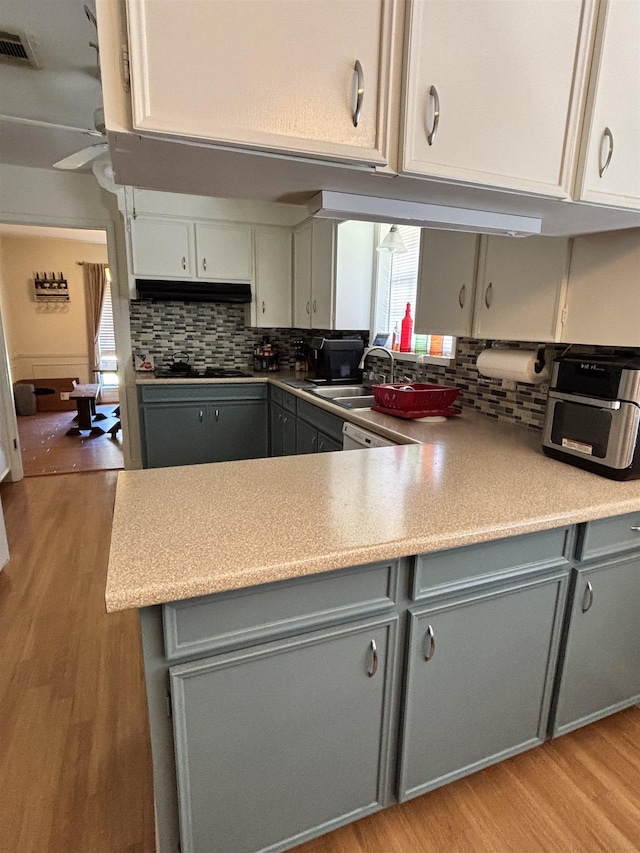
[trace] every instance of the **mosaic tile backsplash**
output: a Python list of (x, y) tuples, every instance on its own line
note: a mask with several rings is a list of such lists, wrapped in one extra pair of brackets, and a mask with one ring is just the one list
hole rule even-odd
[[(133, 350), (151, 353), (157, 366), (170, 364), (174, 352), (184, 350), (190, 353), (193, 367), (222, 366), (246, 370), (252, 366), (253, 347), (266, 335), (278, 347), (282, 369), (293, 367), (293, 343), (301, 338), (308, 342), (316, 333), (332, 339), (354, 333), (318, 330), (282, 329), (253, 329), (246, 324), (244, 305), (218, 303), (152, 303), (133, 301), (131, 305), (131, 330)], [(454, 385), (461, 389), (457, 404), (465, 408), (472, 408), (497, 419), (519, 422), (535, 429), (542, 429), (548, 389), (547, 385), (536, 386), (518, 383), (514, 392), (503, 390), (501, 381), (480, 377), (475, 366), (478, 354), (488, 345), (487, 341), (458, 337), (455, 364), (450, 367), (427, 365), (426, 369), (411, 363), (398, 363), (398, 378)], [(575, 351), (595, 354), (640, 355), (640, 350), (593, 347), (573, 345)], [(566, 349), (566, 345), (547, 345), (545, 356), (549, 362)], [(535, 343), (500, 343), (516, 347), (535, 348)], [(388, 361), (384, 358), (379, 361), (379, 370), (388, 370)], [(357, 332), (367, 341), (368, 331)]]

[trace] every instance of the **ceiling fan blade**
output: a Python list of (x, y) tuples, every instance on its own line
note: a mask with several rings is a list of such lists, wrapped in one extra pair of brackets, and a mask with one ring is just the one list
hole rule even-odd
[(108, 144), (104, 142), (87, 147), (53, 164), (53, 168), (65, 170), (74, 170), (79, 169), (93, 161), (95, 159), (108, 151)]

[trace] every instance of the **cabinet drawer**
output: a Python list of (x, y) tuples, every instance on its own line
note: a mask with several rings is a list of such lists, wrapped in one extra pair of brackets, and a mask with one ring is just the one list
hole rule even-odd
[(334, 438), (341, 443), (342, 439), (342, 431), (343, 419), (329, 412), (303, 400), (297, 400), (297, 416), (306, 421), (319, 430)]
[(268, 393), (268, 387), (266, 383), (226, 383), (214, 384), (201, 383), (197, 384), (173, 385), (164, 384), (139, 386), (140, 398), (143, 403), (152, 402), (212, 401), (235, 400), (258, 400), (267, 399)]
[(309, 628), (386, 611), (397, 599), (397, 563), (393, 561), (288, 580), (235, 591), (170, 603), (162, 606), (166, 657), (170, 660), (214, 650), (219, 651), (255, 643), (270, 638), (290, 635)]
[(640, 548), (640, 511), (593, 521), (586, 523), (581, 529), (577, 551), (577, 559), (582, 560), (591, 559)]
[(270, 387), (270, 398), (272, 402), (278, 405), (282, 405), (282, 401), (284, 393), (282, 389), (272, 385)]
[(447, 551), (417, 556), (412, 591), (413, 600), (439, 593), (457, 590), (462, 586), (474, 586), (494, 581), (510, 574), (524, 574), (530, 572), (569, 566), (573, 537), (573, 529), (564, 527), (500, 540), (496, 540)]

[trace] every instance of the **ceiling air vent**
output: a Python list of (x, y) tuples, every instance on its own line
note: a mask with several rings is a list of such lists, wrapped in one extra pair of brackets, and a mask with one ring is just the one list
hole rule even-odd
[(36, 68), (37, 64), (32, 46), (28, 36), (23, 32), (11, 32), (0, 30), (0, 62), (11, 64), (19, 66)]

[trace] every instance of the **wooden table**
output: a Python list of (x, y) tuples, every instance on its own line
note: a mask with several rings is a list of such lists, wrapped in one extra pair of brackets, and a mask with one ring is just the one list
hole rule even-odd
[[(101, 435), (109, 432), (113, 437), (120, 427), (119, 421), (115, 421), (104, 414), (96, 412), (96, 400), (101, 386), (97, 384), (77, 384), (69, 395), (69, 399), (75, 400), (77, 408), (77, 414), (74, 420), (77, 425), (70, 428), (66, 434), (72, 436), (80, 436), (83, 431), (89, 431), (94, 435)], [(98, 422), (109, 420), (109, 424), (98, 425)]]

